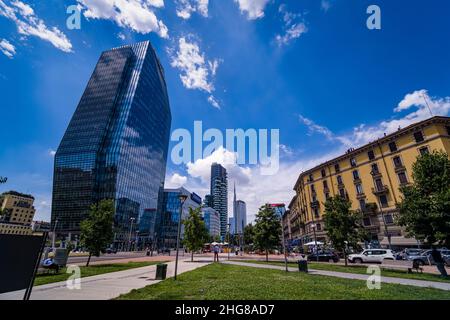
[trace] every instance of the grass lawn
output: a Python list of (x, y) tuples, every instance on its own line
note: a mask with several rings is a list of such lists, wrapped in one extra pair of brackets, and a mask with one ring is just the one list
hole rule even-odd
[(382, 283), (380, 290), (368, 290), (365, 281), (344, 279), (332, 277), (305, 274), (294, 272), (287, 273), (283, 271), (221, 264), (214, 263), (180, 275), (177, 281), (170, 279), (133, 291), (117, 299), (125, 299), (148, 300), (206, 299), (210, 300), (215, 299), (247, 300), (256, 299), (272, 300), (291, 299), (297, 300), (308, 299), (399, 299), (450, 299), (450, 291)]
[[(160, 262), (154, 261), (150, 262), (138, 262), (118, 263), (112, 264), (92, 265), (88, 267), (80, 266), (81, 272), (81, 277), (87, 277), (107, 273), (125, 270), (129, 269), (142, 267), (159, 263)], [(34, 285), (36, 286), (51, 283), (68, 280), (66, 279), (73, 274), (69, 273), (65, 273), (67, 268), (62, 268), (58, 274), (51, 272), (47, 274), (38, 274), (35, 279)]]
[[(405, 271), (399, 270), (395, 270), (381, 269), (381, 276), (403, 278), (419, 280), (431, 281), (444, 282), (450, 282), (450, 278), (445, 279), (436, 274), (420, 273), (408, 273)], [(367, 266), (355, 265), (350, 264), (347, 266), (330, 263), (326, 263), (308, 262), (308, 268), (312, 269), (333, 271), (350, 273), (361, 274), (366, 274)], [(271, 261), (267, 262), (263, 261), (245, 260), (244, 262), (263, 264), (280, 265), (284, 266), (284, 262), (276, 261)], [(288, 267), (297, 267), (297, 263), (292, 262), (288, 262)], [(235, 260), (238, 261), (244, 261), (242, 260)]]

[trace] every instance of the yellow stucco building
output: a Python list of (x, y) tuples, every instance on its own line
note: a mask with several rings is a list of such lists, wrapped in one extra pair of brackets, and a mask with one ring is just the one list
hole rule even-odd
[(0, 218), (0, 234), (30, 235), (32, 234), (32, 230), (31, 226), (35, 212), (35, 209), (33, 205), (34, 201), (34, 197), (32, 196), (13, 191), (9, 191), (0, 195), (0, 207), (1, 211)]
[(350, 149), (342, 155), (301, 173), (294, 187), (296, 194), (288, 206), (289, 210), (285, 220), (288, 226), (285, 230), (285, 234), (292, 239), (301, 239), (303, 243), (314, 240), (314, 235), (318, 241), (326, 241), (323, 220), (324, 204), (328, 197), (340, 195), (349, 199), (352, 203), (352, 209), (357, 210), (361, 213), (364, 226), (371, 235), (372, 240), (378, 241), (383, 245), (387, 245), (389, 237), (393, 246), (408, 246), (417, 245), (416, 240), (405, 238), (402, 228), (394, 223), (394, 216), (397, 204), (401, 201), (402, 196), (399, 187), (412, 182), (412, 166), (419, 154), (436, 150), (442, 150), (450, 154), (450, 117), (436, 116), (409, 126), (356, 149)]

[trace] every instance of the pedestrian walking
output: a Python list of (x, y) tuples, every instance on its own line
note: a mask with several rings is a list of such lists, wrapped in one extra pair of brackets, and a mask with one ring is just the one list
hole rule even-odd
[(445, 266), (445, 262), (441, 255), (440, 251), (437, 250), (434, 246), (431, 252), (431, 256), (434, 262), (442, 277), (448, 277), (447, 270), (446, 272)]
[(214, 253), (214, 262), (219, 262), (219, 247), (218, 245), (214, 245), (213, 249)]

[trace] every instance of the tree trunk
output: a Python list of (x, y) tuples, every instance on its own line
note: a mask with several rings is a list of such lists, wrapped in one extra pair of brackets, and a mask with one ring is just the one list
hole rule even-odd
[(194, 252), (195, 251), (191, 251), (191, 262), (193, 262)]
[(266, 262), (268, 262), (268, 251), (266, 248)]
[(86, 267), (88, 267), (90, 262), (91, 256), (92, 255), (90, 251), (89, 255), (86, 265)]

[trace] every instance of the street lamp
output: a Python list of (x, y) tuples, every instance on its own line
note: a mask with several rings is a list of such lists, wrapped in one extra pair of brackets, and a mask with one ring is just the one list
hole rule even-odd
[(227, 249), (228, 253), (228, 260), (230, 260), (230, 231), (231, 225), (232, 224), (228, 223), (228, 251)]
[(131, 237), (132, 233), (133, 223), (135, 219), (136, 218), (132, 217), (130, 219), (130, 229), (129, 233), (128, 246), (128, 250), (126, 251), (131, 251)]
[(54, 251), (55, 247), (55, 242), (56, 232), (56, 228), (58, 223), (58, 219), (56, 219), (55, 222), (54, 229), (53, 227), (52, 242), (52, 248)]
[(178, 279), (177, 278), (178, 256), (179, 258), (179, 246), (181, 229), (181, 225), (183, 205), (187, 198), (187, 195), (181, 194), (180, 192), (180, 194), (178, 197), (180, 201), (179, 219), (178, 222), (177, 240), (176, 249), (176, 256), (175, 267), (174, 280)]

